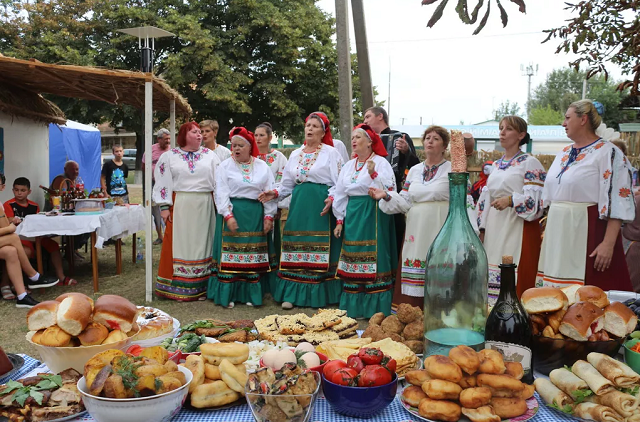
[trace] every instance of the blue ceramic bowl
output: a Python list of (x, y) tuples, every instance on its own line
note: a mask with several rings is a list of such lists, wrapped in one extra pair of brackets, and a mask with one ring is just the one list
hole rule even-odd
[(335, 412), (351, 417), (362, 418), (370, 418), (383, 410), (394, 400), (397, 390), (397, 375), (394, 374), (392, 381), (385, 385), (373, 387), (354, 387), (344, 386), (330, 382), (322, 375), (322, 384), (324, 395), (326, 399)]

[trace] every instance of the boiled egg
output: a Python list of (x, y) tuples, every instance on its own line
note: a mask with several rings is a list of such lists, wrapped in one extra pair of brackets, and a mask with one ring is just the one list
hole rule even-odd
[(311, 343), (305, 342), (303, 342), (299, 344), (298, 345), (295, 349), (295, 351), (310, 352), (315, 352), (315, 348)]
[(312, 368), (316, 367), (320, 365), (320, 359), (318, 355), (316, 353), (312, 352), (306, 352), (308, 353), (304, 353), (301, 357), (301, 360), (305, 362), (307, 368)]
[(275, 349), (271, 349), (264, 353), (262, 357), (262, 361), (265, 367), (272, 367), (276, 356), (278, 355), (279, 350)]
[(296, 357), (293, 351), (286, 349), (277, 352), (277, 354), (274, 358), (273, 363), (269, 366), (275, 371), (279, 370), (287, 363), (297, 363)]

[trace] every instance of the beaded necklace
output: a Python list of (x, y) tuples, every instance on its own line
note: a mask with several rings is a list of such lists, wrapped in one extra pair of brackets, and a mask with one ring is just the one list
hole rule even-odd
[(307, 179), (309, 175), (309, 171), (314, 164), (317, 159), (322, 148), (323, 144), (321, 143), (313, 153), (305, 153), (304, 150), (301, 151), (296, 170), (297, 174), (296, 175), (295, 183), (298, 184), (304, 183)]
[(505, 156), (504, 154), (498, 161), (498, 168), (501, 170), (505, 170), (510, 167), (510, 166), (515, 159), (519, 156), (525, 154), (521, 151), (520, 151), (505, 164), (504, 160)]
[(364, 162), (360, 163), (358, 159), (356, 159), (354, 164), (355, 170), (351, 177), (351, 183), (356, 183), (359, 175), (362, 170), (365, 166), (365, 164), (376, 154), (372, 152)]
[(428, 182), (432, 180), (435, 176), (440, 166), (446, 162), (446, 160), (444, 160), (438, 164), (428, 167), (428, 166), (425, 159), (424, 163), (423, 178), (423, 184)]
[(243, 180), (244, 183), (252, 183), (253, 169), (254, 159), (252, 156), (249, 163), (239, 163), (233, 156), (233, 159), (238, 169), (240, 170)]

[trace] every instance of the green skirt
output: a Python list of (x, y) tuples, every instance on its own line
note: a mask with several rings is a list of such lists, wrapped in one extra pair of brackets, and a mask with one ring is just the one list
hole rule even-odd
[(343, 293), (340, 300), (340, 309), (346, 310), (349, 317), (356, 318), (369, 318), (377, 312), (382, 312), (386, 315), (390, 315), (393, 292), (393, 284), (395, 279), (398, 262), (398, 255), (395, 238), (395, 227), (393, 217), (382, 212), (379, 208), (377, 202), (368, 196), (354, 196), (349, 198), (346, 212), (342, 247), (337, 274), (343, 283)]
[(263, 286), (268, 285), (269, 275), (274, 268), (274, 255), (272, 238), (263, 233), (263, 206), (259, 201), (242, 198), (231, 198), (234, 216), (240, 229), (234, 234), (227, 229), (226, 222), (220, 217), (216, 222), (216, 235), (213, 248), (213, 253), (216, 270), (209, 280), (207, 296), (217, 304), (227, 307), (230, 302), (250, 302), (254, 305), (261, 305), (263, 296)]
[(297, 306), (321, 307), (339, 302), (342, 289), (341, 283), (335, 276), (340, 250), (341, 241), (333, 236), (335, 225), (335, 217), (330, 212), (324, 216), (319, 216), (325, 205), (323, 201), (327, 198), (329, 186), (307, 182), (296, 186), (293, 191), (288, 218), (282, 235), (280, 267), (271, 292), (277, 302), (289, 302)]

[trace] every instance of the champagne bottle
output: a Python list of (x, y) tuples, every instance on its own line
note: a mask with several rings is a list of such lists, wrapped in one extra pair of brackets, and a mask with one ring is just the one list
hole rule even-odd
[(529, 384), (533, 383), (533, 370), (531, 344), (532, 338), (531, 322), (527, 313), (517, 297), (515, 278), (515, 271), (516, 267), (511, 256), (503, 256), (501, 266), (500, 292), (496, 303), (487, 319), (485, 330), (485, 348), (497, 350), (503, 355), (505, 362), (513, 361), (521, 363), (524, 371), (522, 382)]

